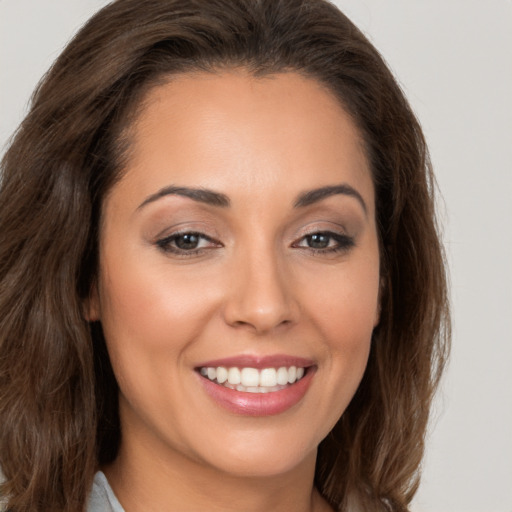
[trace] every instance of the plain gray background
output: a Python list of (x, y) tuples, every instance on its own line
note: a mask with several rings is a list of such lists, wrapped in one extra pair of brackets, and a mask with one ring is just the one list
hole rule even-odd
[[(454, 328), (452, 360), (436, 404), (435, 417), (431, 426), (421, 488), (414, 502), (413, 512), (512, 512), (512, 99), (512, 0), (339, 0), (335, 3), (365, 32), (385, 57), (409, 98), (424, 127), (443, 198), (441, 205), (451, 275)], [(2, 148), (22, 118), (35, 85), (72, 35), (93, 12), (108, 2), (101, 0), (0, 0), (0, 144)]]

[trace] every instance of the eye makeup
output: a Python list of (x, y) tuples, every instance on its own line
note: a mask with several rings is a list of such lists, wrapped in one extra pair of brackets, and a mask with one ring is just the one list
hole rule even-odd
[(234, 210), (212, 211), (207, 207), (186, 201), (180, 200), (171, 200), (162, 208), (153, 211), (143, 222), (145, 226), (145, 239), (167, 256), (178, 259), (205, 256), (214, 251), (237, 243), (238, 231), (247, 230), (250, 238), (252, 231), (263, 229), (276, 232), (267, 235), (276, 239), (282, 238), (283, 247), (299, 251), (306, 255), (332, 257), (347, 254), (356, 246), (356, 240), (366, 224), (366, 217), (353, 205), (330, 199), (308, 207), (298, 215), (284, 213), (283, 218), (265, 228), (265, 218), (256, 217), (251, 221), (239, 215), (236, 219)]
[(161, 238), (156, 241), (156, 245), (164, 252), (178, 256), (187, 257), (197, 255), (203, 253), (205, 250), (222, 247), (221, 243), (202, 233), (195, 231), (184, 230), (175, 232), (168, 236)]
[(331, 254), (343, 252), (348, 252), (351, 248), (355, 246), (355, 241), (353, 237), (327, 230), (323, 230), (321, 231), (311, 232), (292, 245), (294, 247), (307, 249), (316, 254)]

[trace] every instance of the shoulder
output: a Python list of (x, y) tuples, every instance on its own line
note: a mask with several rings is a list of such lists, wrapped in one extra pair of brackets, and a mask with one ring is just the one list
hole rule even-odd
[(112, 489), (109, 484), (107, 479), (103, 472), (100, 471), (96, 473), (87, 506), (86, 512), (124, 512), (124, 510), (114, 494)]
[[(124, 510), (114, 494), (104, 474), (101, 471), (96, 473), (93, 483), (88, 502), (86, 512), (124, 512)], [(0, 494), (0, 512), (5, 512), (6, 502), (6, 498)], [(5, 478), (0, 468), (0, 486), (4, 483)]]

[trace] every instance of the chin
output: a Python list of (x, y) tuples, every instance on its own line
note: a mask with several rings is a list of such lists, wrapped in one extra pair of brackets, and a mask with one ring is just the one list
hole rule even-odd
[(222, 439), (217, 438), (215, 443), (209, 440), (201, 447), (197, 449), (196, 455), (213, 468), (236, 477), (262, 478), (283, 475), (304, 467), (314, 468), (316, 459), (317, 447), (325, 435), (315, 432), (294, 431), (288, 427), (283, 429), (262, 431), (256, 428), (242, 433), (226, 433), (226, 437)]
[(216, 465), (218, 469), (225, 473), (235, 477), (246, 478), (267, 478), (281, 476), (292, 472), (312, 463), (313, 468), (316, 458), (316, 447), (311, 451), (306, 453), (282, 451), (283, 452), (271, 452), (267, 449), (255, 453), (254, 450), (249, 453), (240, 453), (225, 457)]

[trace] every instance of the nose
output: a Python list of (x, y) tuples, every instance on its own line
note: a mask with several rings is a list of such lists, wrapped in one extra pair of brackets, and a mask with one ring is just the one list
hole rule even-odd
[(298, 301), (293, 291), (293, 282), (282, 261), (276, 255), (272, 249), (242, 254), (233, 263), (230, 270), (231, 279), (228, 293), (225, 303), (224, 311), (225, 321), (233, 327), (249, 329), (257, 334), (268, 333), (280, 327), (292, 325), (297, 322), (300, 313)]

